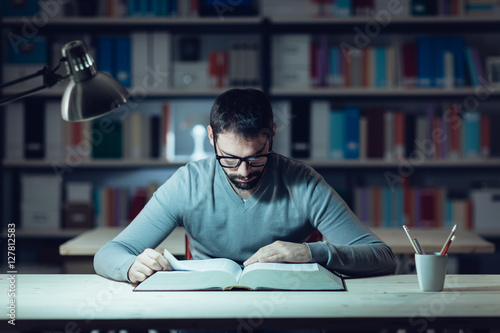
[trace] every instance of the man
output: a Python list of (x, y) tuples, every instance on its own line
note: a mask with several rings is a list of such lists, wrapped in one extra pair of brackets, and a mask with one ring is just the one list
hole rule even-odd
[[(188, 234), (191, 253), (194, 259), (201, 259), (221, 257), (229, 258), (246, 266), (256, 262), (316, 262), (335, 272), (351, 276), (362, 276), (394, 273), (396, 264), (394, 256), (390, 248), (363, 226), (357, 218), (338, 195), (317, 172), (305, 164), (272, 152), (272, 146), (276, 130), (270, 103), (263, 92), (253, 89), (232, 89), (220, 95), (215, 101), (211, 111), (208, 134), (215, 151), (215, 156), (188, 164), (180, 168), (158, 190), (144, 208), (125, 230), (99, 250), (94, 259), (96, 273), (113, 279), (139, 283), (158, 270), (172, 270), (169, 262), (160, 254), (152, 249), (162, 242), (177, 226), (183, 226)], [(322, 242), (305, 242), (314, 230), (319, 230), (326, 240)]]

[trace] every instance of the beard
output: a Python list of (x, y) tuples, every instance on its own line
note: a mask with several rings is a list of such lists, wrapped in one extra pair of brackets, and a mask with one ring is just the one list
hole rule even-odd
[[(262, 177), (263, 173), (262, 171), (255, 171), (251, 173), (246, 177), (243, 177), (239, 175), (235, 174), (236, 175), (231, 175), (227, 174), (227, 176), (230, 181), (237, 189), (244, 190), (251, 190), (255, 188), (259, 183)], [(245, 178), (254, 178), (254, 179), (248, 182), (244, 182), (238, 181)]]

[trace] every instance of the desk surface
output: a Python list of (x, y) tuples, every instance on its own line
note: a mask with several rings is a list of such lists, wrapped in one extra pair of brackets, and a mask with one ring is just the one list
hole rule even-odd
[[(98, 228), (86, 232), (65, 243), (60, 246), (60, 254), (66, 256), (93, 256), (97, 251), (101, 247), (108, 241), (115, 237), (122, 229), (120, 228)], [(494, 244), (485, 240), (473, 232), (462, 230), (457, 230), (455, 240), (450, 248), (449, 253), (493, 253), (495, 249)], [(407, 237), (402, 228), (386, 229), (388, 228), (373, 228), (372, 231), (391, 247), (395, 254), (414, 254), (414, 251)], [(451, 229), (411, 229), (412, 236), (417, 238), (426, 252), (435, 252), (440, 251)], [(185, 234), (183, 228), (178, 228), (158, 247), (161, 252), (166, 248), (175, 255), (181, 255), (185, 254)]]
[[(14, 275), (15, 280), (7, 281), (8, 275), (0, 275), (0, 289), (6, 294), (13, 281), (16, 289), (15, 304), (16, 327), (7, 324), (7, 319), (0, 321), (0, 332), (9, 329), (67, 329), (120, 328), (230, 328), (243, 330), (266, 328), (330, 328), (334, 329), (363, 328), (477, 328), (500, 328), (500, 275), (447, 275), (444, 292), (420, 292), (416, 275), (398, 275), (346, 280), (347, 292), (212, 291), (208, 292), (133, 292), (130, 284), (111, 281), (96, 275), (23, 275)], [(0, 297), (0, 308), (6, 309), (11, 298)]]

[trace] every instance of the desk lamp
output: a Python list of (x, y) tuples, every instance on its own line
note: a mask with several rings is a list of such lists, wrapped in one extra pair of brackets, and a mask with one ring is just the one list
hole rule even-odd
[[(1, 85), (0, 89), (40, 76), (43, 76), (43, 85), (11, 96), (0, 101), (0, 106), (4, 105), (51, 87), (70, 76), (71, 80), (66, 89), (63, 95), (61, 113), (63, 119), (67, 121), (83, 121), (90, 120), (104, 115), (114, 110), (127, 102), (130, 95), (123, 85), (106, 73), (98, 72), (93, 58), (82, 41), (78, 40), (67, 43), (63, 46), (62, 51), (63, 58), (61, 58), (56, 68), (49, 70), (46, 66), (42, 69), (35, 73)], [(56, 73), (62, 62), (66, 62), (66, 67), (69, 74), (62, 76)]]

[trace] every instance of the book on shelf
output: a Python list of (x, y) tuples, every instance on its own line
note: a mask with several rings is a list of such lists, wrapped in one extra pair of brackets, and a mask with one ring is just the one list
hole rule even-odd
[(93, 191), (93, 184), (89, 181), (67, 181), (65, 188), (65, 202), (63, 206), (63, 228), (68, 229), (89, 229), (94, 227), (94, 214)]
[(298, 158), (310, 158), (311, 148), (310, 116), (310, 109), (308, 103), (304, 101), (297, 101), (292, 104), (292, 108), (291, 112), (292, 116), (291, 125), (291, 157)]
[(4, 121), (5, 123), (4, 159), (9, 160), (24, 160), (24, 116), (25, 118), (24, 111), (25, 104), (21, 102), (15, 102), (6, 106), (4, 111), (5, 115)]
[(310, 73), (313, 59), (311, 59), (311, 36), (307, 34), (287, 34), (285, 35), (276, 35), (272, 36), (272, 81), (274, 86), (279, 87), (291, 87), (306, 88), (311, 86), (312, 82)]
[(147, 94), (153, 92), (166, 92), (172, 85), (172, 80), (171, 76), (172, 68), (172, 37), (171, 33), (164, 31), (133, 31), (128, 37), (130, 40), (130, 46), (131, 50), (129, 54), (131, 65), (131, 85), (136, 90), (138, 94)]
[(500, 190), (497, 185), (496, 187), (476, 189), (471, 191), (471, 197), (474, 209), (473, 210), (474, 229), (476, 232), (485, 233), (500, 230), (498, 223), (498, 217), (500, 213)]
[(25, 230), (59, 230), (61, 227), (61, 219), (62, 189), (60, 180), (57, 175), (47, 174), (39, 174), (23, 173), (21, 176), (21, 197), (20, 201), (21, 215), (21, 228)]
[(199, 260), (176, 260), (166, 249), (164, 254), (173, 267), (174, 271), (158, 271), (136, 286), (133, 291), (159, 291), (182, 290), (229, 290), (233, 289), (260, 290), (329, 291), (346, 291), (345, 286), (342, 278), (316, 263), (256, 263), (248, 266), (243, 269), (233, 260), (222, 258)]
[(323, 160), (328, 159), (329, 141), (325, 138), (325, 134), (329, 132), (330, 105), (329, 101), (323, 100), (315, 100), (311, 102), (311, 119), (310, 123), (311, 143), (311, 158), (317, 160)]
[(29, 100), (25, 102), (26, 104), (24, 121), (24, 159), (42, 159), (45, 155), (46, 148), (45, 147), (45, 132), (46, 128), (45, 119), (45, 112), (43, 105), (33, 100)]

